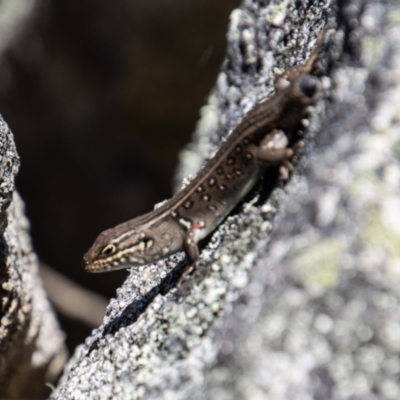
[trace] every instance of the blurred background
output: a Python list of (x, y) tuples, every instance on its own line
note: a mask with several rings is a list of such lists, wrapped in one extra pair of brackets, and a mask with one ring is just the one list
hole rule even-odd
[[(16, 186), (25, 201), (35, 249), (41, 260), (51, 268), (42, 270), (45, 283), (52, 291), (50, 297), (59, 312), (59, 319), (67, 335), (67, 344), (71, 352), (101, 320), (106, 304), (127, 275), (126, 271), (103, 274), (87, 274), (81, 267), (82, 256), (101, 231), (152, 209), (154, 204), (171, 196), (172, 180), (180, 149), (189, 141), (201, 108), (214, 83), (224, 56), (226, 31), (230, 13), (240, 0), (121, 0), (114, 2), (103, 0), (1, 0), (0, 8), (0, 112), (14, 133), (21, 164)], [(74, 300), (84, 315), (86, 308), (92, 316), (77, 316), (67, 310)], [(94, 291), (102, 297), (92, 296)]]

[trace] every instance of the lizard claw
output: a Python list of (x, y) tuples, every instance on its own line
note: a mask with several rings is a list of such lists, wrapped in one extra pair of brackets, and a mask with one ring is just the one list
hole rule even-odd
[(186, 277), (187, 276), (193, 273), (195, 268), (194, 269), (194, 265), (187, 265), (181, 275), (176, 285), (176, 287), (178, 290), (181, 286), (183, 282)]

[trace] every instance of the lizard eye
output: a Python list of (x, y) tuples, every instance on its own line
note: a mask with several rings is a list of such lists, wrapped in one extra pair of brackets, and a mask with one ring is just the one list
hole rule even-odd
[(315, 77), (310, 75), (306, 75), (302, 77), (301, 78), (298, 84), (298, 86), (299, 90), (306, 96), (310, 98), (314, 96), (317, 91), (319, 87), (319, 80)]
[(101, 254), (106, 256), (110, 255), (116, 251), (116, 246), (112, 244), (107, 244), (102, 250)]

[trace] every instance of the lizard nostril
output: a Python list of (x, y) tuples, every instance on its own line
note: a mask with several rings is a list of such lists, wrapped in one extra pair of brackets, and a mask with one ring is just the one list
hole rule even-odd
[(87, 269), (90, 263), (89, 262), (86, 257), (84, 257), (82, 263), (83, 268), (86, 269)]

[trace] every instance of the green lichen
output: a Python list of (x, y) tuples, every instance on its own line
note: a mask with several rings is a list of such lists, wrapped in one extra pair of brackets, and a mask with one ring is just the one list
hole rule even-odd
[(391, 10), (387, 15), (387, 19), (389, 23), (395, 25), (400, 24), (400, 10)]
[(266, 18), (267, 22), (268, 22), (272, 25), (278, 26), (282, 24), (285, 18), (288, 11), (288, 2), (289, 1), (286, 0), (282, 1), (282, 2), (271, 7), (269, 14)]
[(367, 219), (368, 221), (366, 226), (361, 233), (361, 239), (368, 248), (382, 250), (392, 257), (396, 258), (400, 257), (400, 236), (383, 223), (380, 211), (376, 206), (370, 212)]
[(391, 148), (391, 152), (394, 158), (396, 159), (400, 159), (400, 140), (399, 140), (395, 142), (394, 143)]
[(372, 185), (375, 191), (376, 189), (376, 193), (380, 193), (383, 197), (390, 194), (388, 188), (374, 170), (362, 170), (355, 176), (354, 183), (349, 186), (349, 194), (354, 197), (365, 196), (366, 185)]
[(341, 262), (345, 247), (341, 240), (335, 239), (328, 239), (308, 249), (299, 256), (295, 264), (296, 271), (306, 283), (304, 284), (316, 284), (322, 287), (327, 288), (335, 286), (337, 284), (341, 267)]
[(372, 68), (379, 63), (387, 52), (387, 38), (381, 35), (377, 36), (366, 36), (362, 41), (362, 55), (363, 61), (366, 67)]

